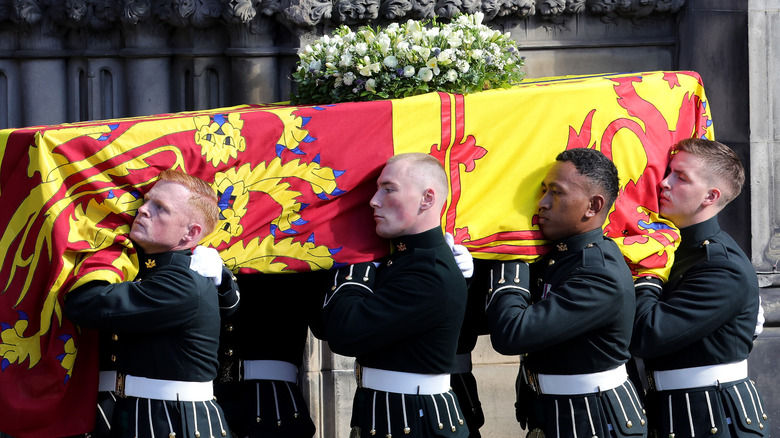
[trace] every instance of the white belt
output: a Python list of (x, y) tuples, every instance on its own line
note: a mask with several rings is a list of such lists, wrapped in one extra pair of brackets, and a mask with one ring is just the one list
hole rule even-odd
[(111, 392), (115, 391), (116, 387), (117, 375), (116, 371), (100, 371), (99, 375), (99, 379), (98, 392)]
[(748, 370), (747, 359), (739, 362), (724, 364), (704, 366), (664, 371), (654, 371), (653, 373), (655, 388), (660, 391), (711, 386), (716, 386), (720, 383), (726, 383), (747, 378)]
[(393, 371), (357, 366), (360, 374), (358, 380), (359, 386), (385, 392), (408, 394), (439, 394), (449, 391), (450, 383), (450, 374), (424, 374)]
[(292, 383), (297, 383), (298, 377), (298, 368), (293, 364), (285, 361), (269, 360), (243, 360), (243, 380), (275, 380), (286, 381)]
[(471, 372), (473, 368), (471, 357), (471, 353), (464, 354), (457, 354), (455, 359), (455, 366), (453, 370), (452, 369), (452, 374), (462, 374)]
[(203, 382), (176, 381), (155, 379), (125, 375), (118, 373), (116, 389), (117, 395), (124, 397), (131, 396), (135, 397), (159, 400), (182, 401), (207, 401), (213, 399), (213, 381)]
[(539, 374), (536, 376), (538, 380), (539, 390), (542, 394), (569, 395), (586, 394), (609, 390), (622, 385), (626, 381), (628, 376), (625, 365), (621, 365), (613, 369), (606, 371), (586, 374), (568, 375), (559, 375)]

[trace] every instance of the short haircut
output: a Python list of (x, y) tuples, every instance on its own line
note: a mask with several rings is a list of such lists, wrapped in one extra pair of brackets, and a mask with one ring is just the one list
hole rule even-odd
[(425, 153), (411, 152), (395, 155), (387, 160), (387, 164), (401, 161), (406, 162), (410, 165), (408, 169), (414, 178), (420, 183), (425, 186), (432, 186), (437, 193), (437, 199), (442, 200), (446, 200), (449, 188), (447, 175), (441, 163), (433, 156)]
[(563, 151), (556, 157), (556, 161), (567, 162), (571, 162), (576, 168), (580, 175), (585, 176), (590, 182), (595, 187), (605, 196), (606, 203), (604, 211), (608, 211), (615, 201), (618, 195), (619, 187), (619, 182), (618, 171), (613, 162), (602, 153), (594, 149), (582, 148), (576, 148)]
[(199, 178), (174, 169), (168, 169), (161, 172), (159, 176), (159, 181), (164, 181), (181, 184), (189, 190), (192, 195), (187, 202), (193, 213), (198, 215), (202, 218), (203, 236), (210, 234), (215, 228), (219, 219), (220, 210), (218, 206), (218, 201), (217, 196), (211, 185)]
[(679, 141), (674, 147), (672, 151), (683, 151), (703, 158), (706, 165), (706, 177), (723, 191), (723, 205), (727, 204), (740, 194), (745, 180), (745, 171), (739, 158), (733, 150), (724, 144), (711, 140), (699, 138), (690, 138)]

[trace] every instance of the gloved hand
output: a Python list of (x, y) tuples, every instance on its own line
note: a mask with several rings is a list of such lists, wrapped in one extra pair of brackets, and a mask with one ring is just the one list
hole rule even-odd
[(211, 278), (216, 286), (221, 284), (223, 277), (223, 268), (224, 262), (216, 249), (198, 245), (193, 249), (193, 253), (191, 257), (190, 268), (204, 277)]
[(764, 311), (761, 300), (761, 298), (759, 295), (759, 302), (757, 320), (756, 327), (754, 333), (754, 339), (763, 332), (763, 327), (765, 322), (765, 318)]
[(468, 250), (464, 245), (455, 245), (453, 235), (450, 233), (445, 233), (445, 240), (452, 251), (456, 262), (464, 277), (465, 278), (471, 278), (474, 272), (474, 265), (473, 258)]
[(374, 262), (365, 262), (339, 268), (335, 275), (334, 284), (326, 294), (323, 307), (327, 306), (338, 291), (345, 285), (352, 285), (357, 286), (363, 289), (368, 293), (373, 293), (373, 290), (377, 267)]
[(490, 306), (496, 296), (502, 293), (510, 292), (521, 295), (530, 303), (531, 297), (529, 289), (530, 275), (530, 268), (528, 263), (520, 260), (514, 260), (510, 261), (503, 261), (495, 263), (491, 268), (490, 275), (490, 288), (487, 295), (486, 309)]

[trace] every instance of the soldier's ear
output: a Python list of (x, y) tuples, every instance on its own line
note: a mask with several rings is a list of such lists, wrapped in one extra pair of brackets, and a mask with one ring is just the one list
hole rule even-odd
[(435, 205), (436, 194), (432, 188), (428, 188), (423, 192), (420, 207), (421, 210), (427, 210), (431, 208)]
[(186, 242), (192, 242), (199, 243), (203, 236), (202, 235), (203, 230), (202, 226), (198, 223), (191, 223), (188, 227), (183, 239)]
[(716, 188), (712, 188), (708, 190), (703, 201), (702, 200), (702, 205), (712, 205), (717, 203), (722, 197), (722, 193), (720, 189)]
[(586, 217), (594, 217), (598, 215), (602, 211), (606, 204), (606, 201), (603, 195), (597, 194), (593, 194), (590, 199), (588, 208), (585, 214)]

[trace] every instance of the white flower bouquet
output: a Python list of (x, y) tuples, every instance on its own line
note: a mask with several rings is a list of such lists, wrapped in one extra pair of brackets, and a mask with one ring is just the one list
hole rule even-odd
[(435, 19), (423, 21), (409, 20), (404, 24), (392, 23), (385, 28), (374, 29), (366, 25), (355, 31), (343, 25), (335, 30), (332, 35), (326, 35), (301, 50), (297, 69), (292, 75), (298, 89), (291, 96), (292, 104), (317, 104), (399, 98), (435, 91), (440, 91), (464, 94), (494, 88), (505, 88), (522, 81), (525, 56), (520, 56), (516, 42), (507, 33), (503, 34), (482, 24), (483, 14), (479, 12), (472, 15), (458, 15), (448, 23), (439, 23)]

